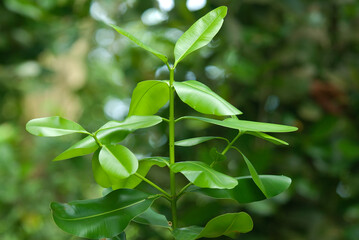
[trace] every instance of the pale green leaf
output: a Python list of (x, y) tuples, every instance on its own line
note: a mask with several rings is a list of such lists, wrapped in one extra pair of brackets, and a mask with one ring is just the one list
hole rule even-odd
[(171, 170), (176, 173), (180, 172), (191, 182), (195, 185), (200, 187), (207, 188), (230, 189), (235, 187), (238, 183), (236, 179), (232, 177), (216, 171), (206, 164), (202, 162), (194, 161), (186, 161), (184, 162), (179, 162), (171, 165)]
[(243, 113), (232, 105), (215, 93), (207, 86), (199, 82), (194, 80), (189, 81), (179, 82), (174, 82), (173, 84), (175, 88), (176, 92), (181, 100), (197, 111), (204, 114), (211, 114), (220, 116), (231, 115), (237, 115)]
[(26, 124), (26, 130), (30, 133), (37, 136), (43, 136), (50, 137), (61, 136), (70, 134), (75, 133), (82, 133), (89, 134), (83, 127), (76, 123), (70, 120), (58, 116), (55, 116), (51, 117), (39, 118), (31, 120)]
[(134, 36), (125, 30), (115, 25), (111, 24), (109, 25), (116, 30), (119, 33), (125, 36), (135, 43), (135, 44), (144, 49), (147, 51), (151, 52), (153, 54), (161, 60), (166, 64), (167, 64), (168, 60), (168, 58), (163, 54), (154, 49), (149, 46), (145, 44)]
[(179, 62), (189, 54), (194, 51), (208, 44), (217, 33), (220, 29), (223, 23), (223, 19), (227, 13), (227, 7), (222, 6), (213, 10), (195, 22), (177, 41), (175, 45), (174, 53), (175, 57), (175, 62), (174, 67), (176, 67)]
[(162, 107), (168, 102), (169, 98), (169, 88), (168, 84), (162, 81), (152, 80), (147, 80), (139, 83), (134, 90), (132, 96), (129, 112), (128, 116), (137, 115), (152, 115), (158, 112), (158, 110)]
[(234, 129), (237, 129), (241, 131), (268, 132), (292, 132), (297, 130), (297, 128), (292, 126), (283, 125), (268, 123), (249, 121), (236, 119), (234, 118), (227, 118), (223, 120), (219, 120), (208, 118), (192, 116), (186, 116), (181, 118), (182, 119), (186, 119), (197, 120), (208, 123)]
[(174, 142), (176, 146), (188, 147), (197, 145), (204, 142), (216, 139), (228, 141), (227, 139), (221, 137), (211, 136), (206, 136), (202, 137), (198, 137), (186, 139)]
[(103, 169), (107, 174), (111, 178), (116, 179), (123, 179), (128, 177), (136, 172), (138, 168), (138, 161), (135, 155), (127, 148), (121, 145), (103, 145), (99, 155), (99, 161)]

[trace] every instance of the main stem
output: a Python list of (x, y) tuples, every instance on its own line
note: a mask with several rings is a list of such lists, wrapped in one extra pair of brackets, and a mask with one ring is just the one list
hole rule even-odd
[[(174, 138), (175, 129), (174, 124), (175, 126), (174, 113), (174, 85), (173, 87), (174, 79), (174, 69), (173, 67), (169, 67), (170, 74), (170, 78), (169, 85), (170, 83), (169, 100), (170, 104), (169, 115), (169, 146), (170, 164), (174, 164), (175, 162), (175, 147), (174, 143), (175, 137)], [(177, 209), (176, 204), (177, 198), (176, 193), (175, 174), (170, 168), (170, 179), (171, 201), (172, 223), (172, 224), (174, 230), (177, 226)]]

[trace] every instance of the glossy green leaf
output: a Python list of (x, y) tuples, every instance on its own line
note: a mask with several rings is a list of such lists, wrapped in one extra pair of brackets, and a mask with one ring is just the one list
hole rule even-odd
[(163, 215), (156, 212), (151, 208), (148, 208), (145, 212), (133, 219), (133, 221), (138, 223), (143, 224), (154, 226), (162, 227), (166, 228), (170, 228), (169, 224), (168, 226), (168, 221), (166, 217), (166, 216)]
[[(73, 145), (55, 158), (54, 161), (64, 160), (67, 159), (80, 156), (86, 155), (92, 153), (98, 149), (99, 147), (96, 142), (92, 136), (88, 136)], [(127, 136), (130, 132), (129, 130), (123, 129), (109, 129), (99, 132), (97, 135), (97, 137), (102, 144), (114, 144), (120, 142), (127, 137)]]
[(176, 146), (188, 147), (197, 145), (204, 142), (216, 139), (228, 141), (227, 139), (221, 137), (211, 136), (206, 136), (202, 137), (198, 137), (186, 139), (174, 142)]
[(252, 135), (263, 139), (278, 145), (288, 145), (288, 143), (282, 140), (269, 135), (261, 132), (248, 132), (250, 131), (246, 132), (246, 134)]
[(158, 112), (158, 110), (162, 107), (168, 102), (169, 98), (169, 88), (168, 84), (162, 81), (152, 80), (146, 80), (148, 81), (143, 81), (138, 84), (134, 90), (132, 96), (129, 112), (128, 116), (137, 115), (152, 115)]
[[(151, 158), (147, 158), (139, 160), (139, 166), (136, 172), (142, 176), (145, 177), (151, 168), (152, 166), (157, 165), (157, 166), (162, 167), (168, 166), (168, 160), (164, 158), (160, 157), (149, 157)], [(112, 189), (127, 188), (134, 188), (142, 182), (142, 179), (134, 175), (132, 175), (125, 179), (116, 179), (116, 181), (113, 181)]]
[(220, 116), (231, 115), (237, 115), (243, 113), (240, 111), (225, 100), (215, 93), (207, 86), (199, 82), (194, 80), (189, 81), (179, 82), (174, 82), (173, 84), (175, 88), (176, 92), (181, 100), (197, 111), (204, 114), (212, 114)]
[(190, 53), (208, 44), (217, 33), (220, 29), (223, 23), (223, 19), (227, 13), (227, 7), (222, 6), (213, 10), (195, 22), (177, 41), (174, 48), (175, 62), (174, 66), (176, 67), (177, 64)]
[(121, 145), (103, 145), (100, 152), (99, 157), (99, 161), (103, 169), (107, 174), (110, 178), (119, 179), (129, 178), (128, 177), (136, 172), (138, 168), (138, 161), (135, 155), (127, 148)]
[(75, 157), (86, 155), (92, 153), (98, 149), (99, 147), (96, 143), (92, 136), (87, 136), (87, 137), (77, 142), (69, 148), (63, 152), (54, 159), (54, 161), (58, 161), (68, 159)]
[(145, 44), (134, 36), (128, 32), (121, 28), (115, 25), (111, 24), (109, 25), (116, 30), (119, 33), (125, 36), (135, 43), (135, 44), (144, 49), (147, 51), (151, 52), (153, 54), (161, 60), (166, 64), (168, 62), (168, 58), (163, 54), (154, 49), (149, 46)]
[(112, 183), (110, 178), (108, 175), (104, 170), (101, 165), (99, 161), (99, 156), (100, 150), (97, 150), (94, 154), (92, 160), (92, 168), (95, 180), (101, 186), (105, 188), (108, 188), (112, 186)]
[(81, 200), (63, 204), (55, 202), (51, 203), (51, 207), (55, 223), (64, 231), (79, 237), (94, 239), (111, 238), (116, 236), (123, 232), (132, 219), (146, 211), (151, 205), (157, 196), (152, 196), (146, 193), (131, 189), (121, 189), (112, 192), (101, 198), (88, 200)]
[(229, 189), (234, 188), (237, 184), (237, 180), (232, 177), (216, 171), (206, 164), (202, 162), (194, 161), (188, 161), (184, 162), (180, 162), (170, 165), (171, 168), (175, 173), (180, 172), (191, 182), (195, 185), (200, 187), (207, 188), (215, 188), (224, 189), (222, 188)]
[(192, 187), (187, 190), (201, 193), (214, 198), (223, 199), (232, 199), (240, 203), (249, 203), (258, 201), (273, 197), (285, 191), (289, 187), (291, 183), (291, 179), (285, 176), (267, 175), (260, 175), (259, 177), (263, 185), (267, 192), (267, 198), (254, 182), (251, 176), (237, 177), (238, 184), (235, 188), (231, 189), (215, 189)]
[(229, 128), (236, 129), (243, 131), (265, 132), (292, 132), (297, 130), (297, 128), (292, 126), (283, 125), (268, 123), (249, 121), (236, 119), (234, 118), (228, 118), (224, 120), (219, 120), (208, 118), (192, 116), (186, 116), (181, 118), (181, 119), (185, 119), (198, 120), (204, 122)]
[(76, 123), (72, 121), (58, 116), (57, 116), (52, 117), (39, 118), (31, 120), (26, 124), (26, 130), (30, 133), (37, 136), (43, 136), (50, 137), (61, 136), (70, 134), (75, 133), (82, 133), (89, 134), (83, 127)]
[(238, 213), (229, 213), (218, 216), (209, 221), (204, 228), (194, 226), (183, 228), (174, 229), (173, 234), (176, 240), (193, 240), (198, 239), (203, 237), (208, 238), (216, 238), (225, 235), (231, 235), (234, 233), (247, 233), (253, 229), (253, 222), (251, 218), (248, 214), (244, 212)]
[(113, 129), (111, 130), (127, 130), (132, 131), (143, 128), (147, 128), (156, 125), (161, 122), (162, 122), (162, 118), (158, 116), (131, 116), (122, 121), (110, 121), (101, 127), (97, 132), (100, 133), (101, 131)]

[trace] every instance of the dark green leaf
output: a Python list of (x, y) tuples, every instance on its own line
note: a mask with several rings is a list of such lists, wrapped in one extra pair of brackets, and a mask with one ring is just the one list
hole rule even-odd
[(57, 116), (52, 117), (39, 118), (31, 120), (26, 124), (26, 130), (30, 133), (37, 136), (45, 136), (50, 137), (61, 136), (70, 134), (75, 133), (82, 133), (89, 134), (83, 127), (76, 123), (72, 121), (58, 116)]
[(282, 145), (288, 145), (288, 143), (282, 140), (269, 135), (261, 132), (248, 132), (250, 131), (246, 132), (246, 134), (249, 134), (263, 139), (278, 145), (284, 144)]
[(166, 64), (168, 62), (168, 58), (164, 55), (155, 50), (149, 46), (145, 44), (138, 39), (134, 36), (128, 32), (121, 28), (115, 25), (111, 24), (109, 25), (116, 30), (119, 33), (127, 37), (128, 38), (140, 47), (152, 53)]
[(194, 226), (183, 228), (174, 229), (173, 234), (176, 240), (193, 240), (198, 239), (203, 237), (208, 238), (216, 238), (225, 235), (231, 235), (234, 233), (247, 233), (253, 229), (253, 222), (251, 218), (248, 214), (244, 212), (238, 213), (230, 213), (224, 214), (214, 218), (208, 222), (204, 228)]
[(132, 189), (121, 189), (112, 192), (101, 198), (96, 199), (75, 201), (63, 204), (54, 202), (50, 205), (53, 212), (53, 217), (56, 224), (64, 231), (79, 237), (94, 239), (111, 238), (116, 236), (123, 232), (132, 219), (146, 211), (151, 205), (156, 198), (157, 197), (152, 197), (148, 194)]
[(237, 184), (236, 179), (232, 177), (216, 171), (206, 164), (202, 162), (194, 161), (187, 161), (185, 162), (179, 162), (172, 165), (171, 164), (171, 168), (175, 173), (180, 172), (191, 182), (195, 185), (200, 187), (207, 188), (217, 188), (222, 189), (224, 188), (229, 189), (234, 188)]
[(127, 148), (121, 145), (103, 145), (99, 155), (99, 159), (101, 166), (110, 178), (116, 179), (123, 179), (128, 177), (136, 172), (138, 168), (138, 161), (135, 155)]
[(199, 137), (187, 139), (182, 140), (175, 142), (176, 147), (177, 146), (188, 147), (197, 145), (201, 143), (215, 139), (218, 139), (228, 141), (227, 139), (221, 137), (209, 136), (205, 136), (203, 137)]
[(204, 114), (212, 114), (220, 116), (231, 115), (237, 115), (243, 113), (240, 111), (225, 100), (215, 93), (207, 86), (199, 82), (194, 80), (182, 82), (173, 82), (176, 92), (181, 100), (197, 111)]
[(166, 228), (170, 228), (169, 224), (168, 226), (168, 221), (165, 216), (156, 212), (151, 208), (148, 208), (145, 212), (133, 219), (133, 221), (138, 223), (143, 224), (154, 226), (162, 227)]
[(267, 192), (267, 198), (257, 186), (253, 180), (251, 176), (240, 177), (236, 178), (238, 180), (238, 184), (235, 188), (231, 189), (209, 189), (194, 187), (189, 188), (188, 190), (198, 192), (214, 198), (223, 199), (232, 199), (240, 203), (249, 203), (258, 201), (273, 197), (285, 191), (289, 187), (291, 183), (291, 179), (285, 176), (267, 175), (260, 175), (259, 177), (265, 188)]
[(220, 29), (223, 23), (223, 19), (227, 13), (227, 7), (222, 6), (213, 10), (195, 22), (178, 40), (175, 45), (174, 53), (175, 57), (175, 62), (174, 66), (176, 67), (177, 64), (190, 53), (208, 44), (217, 33)]
[(263, 184), (256, 170), (252, 164), (248, 159), (239, 149), (235, 148), (242, 156), (248, 168), (253, 180), (258, 187), (263, 193), (264, 195), (268, 197), (268, 195), (264, 185)]
[[(168, 162), (169, 161), (164, 158), (160, 157), (149, 157), (151, 158), (147, 158), (139, 160), (139, 166), (137, 170), (137, 173), (144, 177), (145, 177), (152, 166), (156, 165), (160, 167), (163, 167), (168, 166)], [(114, 189), (125, 188), (134, 188), (142, 182), (142, 179), (134, 175), (132, 175), (125, 179), (117, 179), (117, 180), (113, 182), (112, 188)]]
[(126, 236), (125, 232), (120, 233), (119, 235), (112, 238), (110, 239), (113, 240), (126, 240)]
[(239, 120), (234, 118), (228, 118), (224, 120), (219, 120), (201, 117), (189, 116), (184, 116), (186, 117), (182, 117), (182, 119), (186, 119), (197, 120), (208, 123), (218, 125), (224, 127), (241, 130), (242, 131), (266, 132), (292, 132), (297, 130), (297, 128), (291, 126), (283, 125), (268, 123), (256, 122), (243, 120)]
[(169, 88), (168, 84), (162, 81), (153, 80), (141, 81), (134, 90), (132, 96), (129, 112), (128, 116), (137, 115), (152, 115), (158, 112), (158, 110), (162, 107), (168, 102), (169, 98)]

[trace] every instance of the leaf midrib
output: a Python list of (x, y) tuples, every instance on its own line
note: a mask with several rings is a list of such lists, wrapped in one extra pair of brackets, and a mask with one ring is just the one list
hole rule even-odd
[[(115, 154), (113, 154), (111, 150), (105, 145), (102, 147), (105, 148), (107, 151), (108, 152), (120, 163), (129, 175), (131, 175), (130, 171), (128, 170), (130, 169), (125, 168), (127, 167), (125, 166), (129, 164), (121, 164), (123, 163), (117, 158)], [(120, 144), (119, 146), (121, 146)]]
[(189, 51), (195, 44), (204, 34), (208, 29), (211, 26), (217, 21), (220, 16), (220, 14), (218, 14), (214, 21), (209, 25), (207, 27), (201, 34), (191, 45), (184, 53), (184, 54), (181, 55), (178, 60), (177, 59), (175, 65), (185, 57), (183, 56), (186, 56)]
[[(138, 106), (140, 102), (141, 100), (142, 102), (143, 97), (153, 88), (159, 84), (163, 83), (162, 82), (158, 82), (156, 81), (154, 85), (153, 85), (144, 92), (140, 98), (136, 103), (134, 108), (133, 109), (136, 109)], [(134, 111), (136, 110), (132, 110)]]
[(211, 90), (209, 88), (210, 92), (209, 90), (208, 92), (204, 90), (197, 86), (195, 86), (185, 82), (181, 82), (186, 85), (194, 88), (202, 92), (207, 94), (220, 101), (227, 109), (227, 110), (232, 111), (231, 108), (232, 107), (227, 105), (230, 103), (227, 102), (222, 98)]
[(69, 219), (56, 216), (57, 218), (68, 221), (75, 221), (87, 219), (92, 218), (94, 218), (108, 214), (118, 211), (123, 210), (123, 209), (131, 207), (145, 201), (149, 199), (143, 199), (139, 201), (126, 206), (122, 207), (109, 211), (102, 213), (96, 214), (89, 216), (82, 217), (76, 218), (69, 218)]

